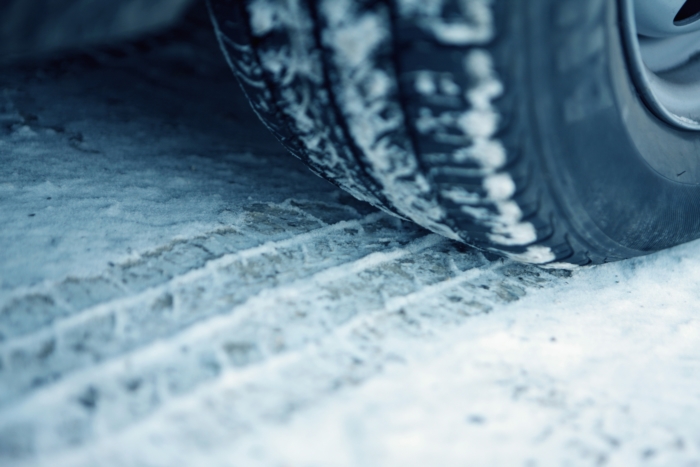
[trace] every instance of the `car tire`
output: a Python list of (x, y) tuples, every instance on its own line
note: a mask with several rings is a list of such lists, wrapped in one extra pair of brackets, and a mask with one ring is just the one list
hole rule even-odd
[(650, 111), (631, 70), (629, 45), (623, 28), (627, 0), (526, 0), (371, 0), (210, 0), (209, 6), (221, 48), (257, 114), (287, 149), (320, 175), (368, 203), (445, 236), (520, 261), (556, 268), (598, 264), (647, 254), (700, 237), (700, 133), (676, 127)]

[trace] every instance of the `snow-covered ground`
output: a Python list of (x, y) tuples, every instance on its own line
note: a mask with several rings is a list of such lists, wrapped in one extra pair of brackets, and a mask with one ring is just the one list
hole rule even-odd
[(645, 258), (567, 273), (545, 271), (500, 260), (490, 261), (474, 251), (377, 212), (316, 177), (279, 147), (251, 114), (207, 33), (196, 39), (204, 48), (156, 39), (133, 50), (101, 50), (55, 62), (2, 70), (0, 83), (0, 466), (489, 466), (700, 465), (700, 244), (694, 243)]

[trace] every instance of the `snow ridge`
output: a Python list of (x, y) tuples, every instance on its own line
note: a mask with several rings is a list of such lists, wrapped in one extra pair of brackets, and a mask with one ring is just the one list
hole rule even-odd
[[(293, 284), (261, 295), (243, 306), (228, 326), (214, 319), (170, 341), (159, 342), (123, 362), (115, 361), (52, 389), (29, 399), (6, 416), (5, 431), (31, 422), (37, 412), (59, 415), (55, 420), (42, 419), (39, 440), (50, 451), (55, 465), (89, 465), (97, 452), (103, 465), (127, 465), (158, 457), (159, 443), (145, 443), (141, 440), (167, 439), (179, 447), (168, 452), (213, 458), (196, 440), (206, 439), (222, 448), (244, 438), (248, 427), (278, 423), (334, 394), (339, 388), (356, 385), (381, 373), (384, 367), (401, 361), (402, 354), (414, 342), (425, 342), (475, 315), (489, 312), (493, 306), (518, 300), (528, 289), (546, 286), (551, 280), (524, 268), (509, 272), (520, 277), (504, 280), (504, 272), (513, 268), (513, 264), (486, 266), (478, 256), (462, 258), (458, 264), (450, 261), (456, 253), (435, 235), (415, 242), (408, 250), (367, 258), (352, 268), (338, 268), (337, 273), (321, 274), (304, 283)], [(84, 410), (61, 412), (73, 398), (90, 398), (90, 387), (99, 394), (99, 408), (87, 413), (95, 432), (77, 449), (54, 444), (51, 435), (59, 425)], [(172, 378), (180, 373), (199, 380), (172, 385)], [(419, 277), (416, 273), (430, 263), (432, 271)], [(130, 384), (139, 386), (134, 392), (123, 389)], [(123, 445), (135, 447), (124, 453)], [(362, 297), (353, 292), (362, 289)]]
[[(0, 355), (8, 364), (3, 377), (6, 383), (0, 386), (0, 406), (7, 405), (19, 396), (36, 387), (38, 381), (46, 381), (90, 366), (93, 360), (115, 357), (139, 347), (156, 336), (165, 337), (198, 322), (229, 313), (233, 308), (267, 287), (287, 281), (295, 281), (336, 264), (351, 261), (386, 247), (384, 243), (376, 242), (360, 248), (347, 242), (347, 237), (362, 232), (365, 227), (375, 230), (367, 238), (381, 238), (387, 234), (387, 229), (381, 227), (384, 215), (374, 214), (360, 221), (346, 222), (298, 235), (284, 241), (268, 243), (208, 261), (200, 267), (195, 263), (188, 272), (157, 286), (87, 308), (74, 315), (62, 317), (58, 312), (50, 326), (0, 344)], [(393, 244), (401, 245), (415, 238), (415, 233), (407, 232), (393, 239)], [(221, 289), (212, 289), (210, 293), (201, 292), (213, 281), (221, 285)], [(333, 251), (333, 257), (328, 257), (323, 253)]]

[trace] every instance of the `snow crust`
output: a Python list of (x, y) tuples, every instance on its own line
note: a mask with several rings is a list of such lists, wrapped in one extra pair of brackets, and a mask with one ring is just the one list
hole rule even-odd
[(697, 434), (700, 427), (695, 413), (698, 406), (699, 349), (698, 292), (695, 279), (700, 262), (697, 242), (655, 257), (578, 271), (569, 281), (509, 307), (475, 319), (418, 350), (410, 351), (405, 364), (398, 364), (362, 387), (338, 396), (281, 426), (273, 427), (252, 437), (240, 457), (233, 449), (219, 453), (257, 465), (356, 465), (411, 466), (434, 465), (569, 465), (652, 466), (695, 465), (700, 458)]

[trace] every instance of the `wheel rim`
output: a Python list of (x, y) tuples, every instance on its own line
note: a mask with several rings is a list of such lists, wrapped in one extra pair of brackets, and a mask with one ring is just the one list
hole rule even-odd
[(622, 0), (623, 8), (623, 25), (629, 52), (632, 75), (640, 93), (646, 103), (657, 116), (676, 127), (700, 132), (700, 0)]

